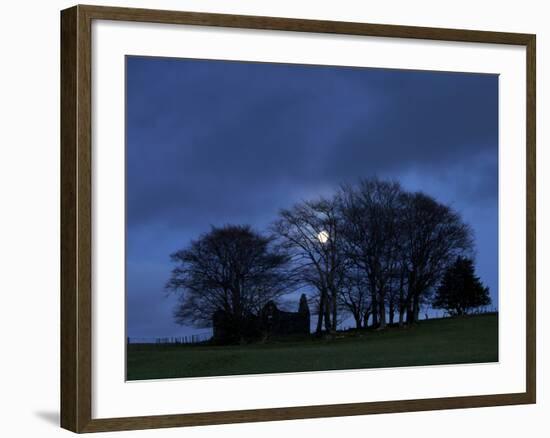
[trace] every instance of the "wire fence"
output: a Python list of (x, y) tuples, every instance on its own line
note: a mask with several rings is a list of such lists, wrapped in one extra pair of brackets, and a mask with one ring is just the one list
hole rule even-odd
[[(182, 336), (160, 337), (127, 337), (127, 344), (196, 344), (208, 342), (212, 339), (212, 333), (197, 333), (199, 334), (194, 334)], [(422, 315), (420, 315), (421, 319), (437, 319), (449, 317), (448, 312), (442, 311), (435, 311), (431, 310), (429, 313), (427, 312)], [(488, 307), (482, 307), (470, 312), (469, 315), (476, 315), (497, 313), (499, 308), (486, 306)], [(340, 330), (344, 331), (353, 329), (353, 325), (346, 324), (340, 327)]]
[(212, 337), (211, 333), (201, 333), (197, 334), (193, 334), (184, 336), (160, 337), (127, 337), (127, 343), (130, 344), (194, 344), (201, 343), (209, 341)]

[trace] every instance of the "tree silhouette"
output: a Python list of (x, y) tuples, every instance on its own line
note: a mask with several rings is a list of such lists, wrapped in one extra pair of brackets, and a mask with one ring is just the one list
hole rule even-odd
[(363, 276), (361, 271), (355, 267), (350, 265), (347, 269), (345, 279), (341, 287), (339, 298), (340, 305), (344, 311), (350, 314), (353, 318), (357, 329), (366, 328), (368, 323), (369, 317), (372, 312), (372, 303), (367, 280)]
[(359, 270), (369, 288), (373, 319), (373, 325), (382, 328), (386, 327), (386, 305), (389, 296), (393, 296), (394, 280), (399, 266), (400, 248), (401, 199), (403, 192), (399, 183), (383, 181), (376, 178), (362, 180), (357, 186), (343, 186), (338, 195), (338, 202), (343, 220), (343, 238), (346, 256), (352, 266)]
[(459, 256), (451, 267), (447, 269), (443, 277), (441, 284), (437, 290), (431, 307), (448, 310), (446, 311), (453, 316), (458, 316), (466, 314), (473, 309), (483, 306), (489, 305), (491, 301), (489, 294), (489, 289), (482, 284), (479, 277), (475, 276), (473, 260)]
[(429, 303), (429, 294), (439, 282), (447, 269), (458, 256), (467, 255), (473, 251), (473, 233), (470, 227), (462, 221), (461, 216), (450, 207), (421, 192), (406, 193), (402, 196), (401, 223), (401, 259), (406, 270), (407, 280), (407, 292), (405, 298), (408, 325), (414, 323), (418, 320), (419, 309), (422, 303)]
[(210, 326), (215, 311), (223, 311), (237, 339), (243, 332), (247, 319), (251, 315), (257, 314), (266, 303), (287, 292), (291, 282), (285, 269), (289, 260), (289, 255), (274, 247), (272, 238), (263, 236), (246, 226), (229, 225), (219, 228), (213, 227), (209, 232), (192, 241), (188, 247), (172, 254), (171, 259), (176, 265), (166, 286), (167, 290), (178, 293), (180, 297), (179, 303), (174, 312), (175, 319), (179, 324), (190, 323), (199, 326)]
[(345, 276), (345, 260), (341, 250), (340, 219), (336, 205), (333, 199), (320, 199), (316, 201), (304, 202), (297, 204), (291, 209), (280, 211), (279, 219), (274, 222), (272, 229), (279, 238), (283, 247), (291, 254), (294, 273), (301, 283), (313, 287), (317, 295), (316, 299), (318, 315), (316, 333), (320, 335), (324, 321), (325, 331), (336, 331), (338, 320), (338, 295)]

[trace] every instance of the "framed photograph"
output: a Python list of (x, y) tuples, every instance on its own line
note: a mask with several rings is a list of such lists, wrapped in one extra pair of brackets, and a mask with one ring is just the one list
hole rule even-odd
[(535, 403), (535, 35), (359, 23), (87, 6), (76, 6), (61, 12), (61, 424), (76, 433)]

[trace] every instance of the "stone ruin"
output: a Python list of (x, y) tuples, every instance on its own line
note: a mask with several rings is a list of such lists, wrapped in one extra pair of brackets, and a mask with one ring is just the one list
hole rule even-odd
[(245, 318), (237, 324), (233, 323), (224, 310), (217, 310), (214, 314), (212, 319), (213, 325), (213, 342), (220, 344), (224, 344), (277, 337), (282, 337), (292, 335), (306, 335), (310, 333), (310, 313), (306, 295), (302, 293), (297, 312), (289, 312), (278, 309), (277, 305), (272, 301), (267, 302), (261, 311), (256, 315), (252, 314)]

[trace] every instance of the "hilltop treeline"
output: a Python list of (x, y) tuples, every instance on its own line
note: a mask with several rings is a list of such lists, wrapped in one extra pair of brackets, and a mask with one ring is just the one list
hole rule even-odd
[[(336, 330), (344, 315), (352, 315), (358, 328), (370, 326), (384, 328), (388, 323), (411, 324), (417, 322), (422, 304), (432, 304), (433, 291), (440, 285), (446, 271), (459, 260), (472, 259), (474, 248), (473, 232), (456, 211), (425, 193), (407, 191), (397, 182), (372, 178), (338, 188), (333, 196), (301, 202), (288, 209), (282, 209), (266, 234), (259, 233), (246, 225), (229, 225), (213, 228), (170, 256), (175, 265), (167, 285), (168, 290), (179, 294), (180, 300), (174, 314), (178, 322), (209, 326), (213, 313), (221, 309), (233, 320), (236, 327), (251, 314), (255, 314), (268, 302), (301, 288), (306, 289), (317, 319), (316, 332)], [(470, 299), (468, 305), (472, 308), (481, 305)]]

